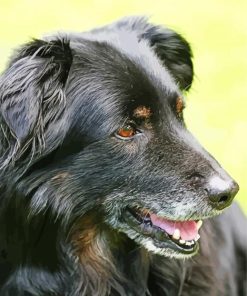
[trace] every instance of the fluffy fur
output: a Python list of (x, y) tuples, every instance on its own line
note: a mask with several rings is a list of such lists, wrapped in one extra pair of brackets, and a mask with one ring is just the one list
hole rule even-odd
[[(1, 253), (0, 276), (0, 295), (9, 296), (114, 295), (128, 296), (195, 295), (247, 295), (247, 249), (246, 220), (236, 204), (219, 216), (225, 206), (226, 192), (221, 200), (224, 205), (220, 210), (210, 201), (215, 194), (208, 181), (214, 176), (235, 183), (212, 157), (200, 145), (186, 129), (177, 99), (183, 97), (183, 92), (190, 88), (193, 78), (193, 69), (190, 46), (185, 39), (172, 30), (151, 24), (144, 18), (127, 18), (108, 26), (84, 33), (62, 33), (26, 43), (16, 51), (0, 78), (0, 189), (0, 241)], [(191, 258), (166, 247), (158, 247), (151, 238), (143, 235), (130, 226), (123, 217), (129, 206), (143, 207), (172, 220), (191, 220), (206, 219), (202, 228), (199, 253)], [(133, 137), (122, 140), (117, 131), (129, 122), (135, 123), (137, 134)], [(143, 119), (138, 118), (136, 109), (141, 106), (147, 107), (151, 115)]]

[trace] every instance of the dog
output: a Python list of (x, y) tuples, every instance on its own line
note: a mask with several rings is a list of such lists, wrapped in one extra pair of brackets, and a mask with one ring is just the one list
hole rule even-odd
[(128, 17), (106, 26), (82, 33), (64, 32), (48, 35), (41, 39), (35, 39), (15, 51), (0, 79), (0, 164), (1, 168), (0, 227), (1, 264), (0, 269), (0, 295), (7, 296), (77, 296), (82, 295), (91, 296), (119, 295), (123, 296), (200, 295), (247, 295), (247, 247), (246, 218), (237, 205), (231, 202), (239, 189), (237, 184), (218, 163), (198, 142), (186, 128), (183, 117), (186, 92), (190, 89), (193, 79), (192, 51), (187, 41), (173, 30), (150, 23), (145, 17)]

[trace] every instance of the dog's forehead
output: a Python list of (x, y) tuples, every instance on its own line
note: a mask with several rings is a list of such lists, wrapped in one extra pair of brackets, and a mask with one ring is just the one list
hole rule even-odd
[(148, 76), (152, 76), (156, 82), (164, 85), (168, 92), (173, 92), (177, 91), (177, 87), (176, 83), (165, 66), (161, 62), (149, 44), (148, 41), (137, 36), (136, 32), (132, 31), (122, 30), (110, 30), (106, 32), (104, 31), (94, 34), (93, 32), (85, 33), (82, 36), (90, 40), (100, 42), (105, 44), (116, 49), (123, 57), (125, 56), (133, 62), (136, 66), (141, 68)]
[[(180, 95), (180, 91), (173, 77), (159, 59), (146, 40), (138, 39), (137, 35), (133, 32), (123, 31), (113, 31), (103, 32), (95, 34), (90, 32), (71, 36), (71, 46), (75, 53), (79, 61), (85, 61), (84, 57), (87, 56), (85, 60), (90, 61), (91, 67), (95, 69), (100, 79), (98, 79), (98, 88), (100, 88), (100, 84), (111, 83), (110, 91), (118, 93), (121, 92), (129, 94), (126, 96), (132, 101), (137, 100), (140, 105), (146, 105), (154, 104), (158, 101), (165, 103), (166, 98), (175, 98)], [(90, 70), (87, 75), (90, 76)], [(135, 104), (132, 105), (136, 108)]]

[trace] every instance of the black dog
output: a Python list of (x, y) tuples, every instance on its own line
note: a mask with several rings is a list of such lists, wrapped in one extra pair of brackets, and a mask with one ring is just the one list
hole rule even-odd
[[(239, 187), (213, 158), (200, 145), (186, 129), (183, 119), (184, 98), (183, 93), (190, 88), (193, 77), (193, 70), (190, 47), (184, 38), (171, 30), (150, 24), (143, 18), (128, 18), (111, 25), (85, 33), (50, 36), (40, 40), (35, 40), (21, 47), (14, 55), (0, 79), (0, 141), (1, 191), (0, 204), (1, 264), (0, 295), (18, 296), (107, 295), (138, 296), (151, 295), (247, 295), (247, 250), (246, 219), (235, 204), (222, 215), (214, 218), (230, 205)], [(198, 230), (206, 218), (199, 235)]]

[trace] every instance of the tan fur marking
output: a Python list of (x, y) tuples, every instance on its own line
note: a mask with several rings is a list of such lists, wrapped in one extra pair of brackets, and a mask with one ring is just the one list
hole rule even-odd
[(77, 224), (73, 232), (72, 238), (72, 242), (75, 248), (75, 252), (83, 266), (88, 269), (88, 271), (93, 270), (98, 273), (104, 278), (108, 278), (109, 274), (109, 269), (105, 260), (108, 254), (104, 254), (105, 250), (105, 246), (100, 247), (102, 242), (100, 240), (101, 234), (94, 217), (89, 215), (82, 218)]
[(176, 101), (176, 112), (178, 116), (180, 116), (183, 110), (184, 106), (184, 105), (182, 97), (178, 97)]
[(144, 106), (140, 106), (138, 107), (134, 110), (134, 111), (133, 115), (137, 118), (142, 118), (146, 119), (151, 117), (152, 113), (150, 108)]

